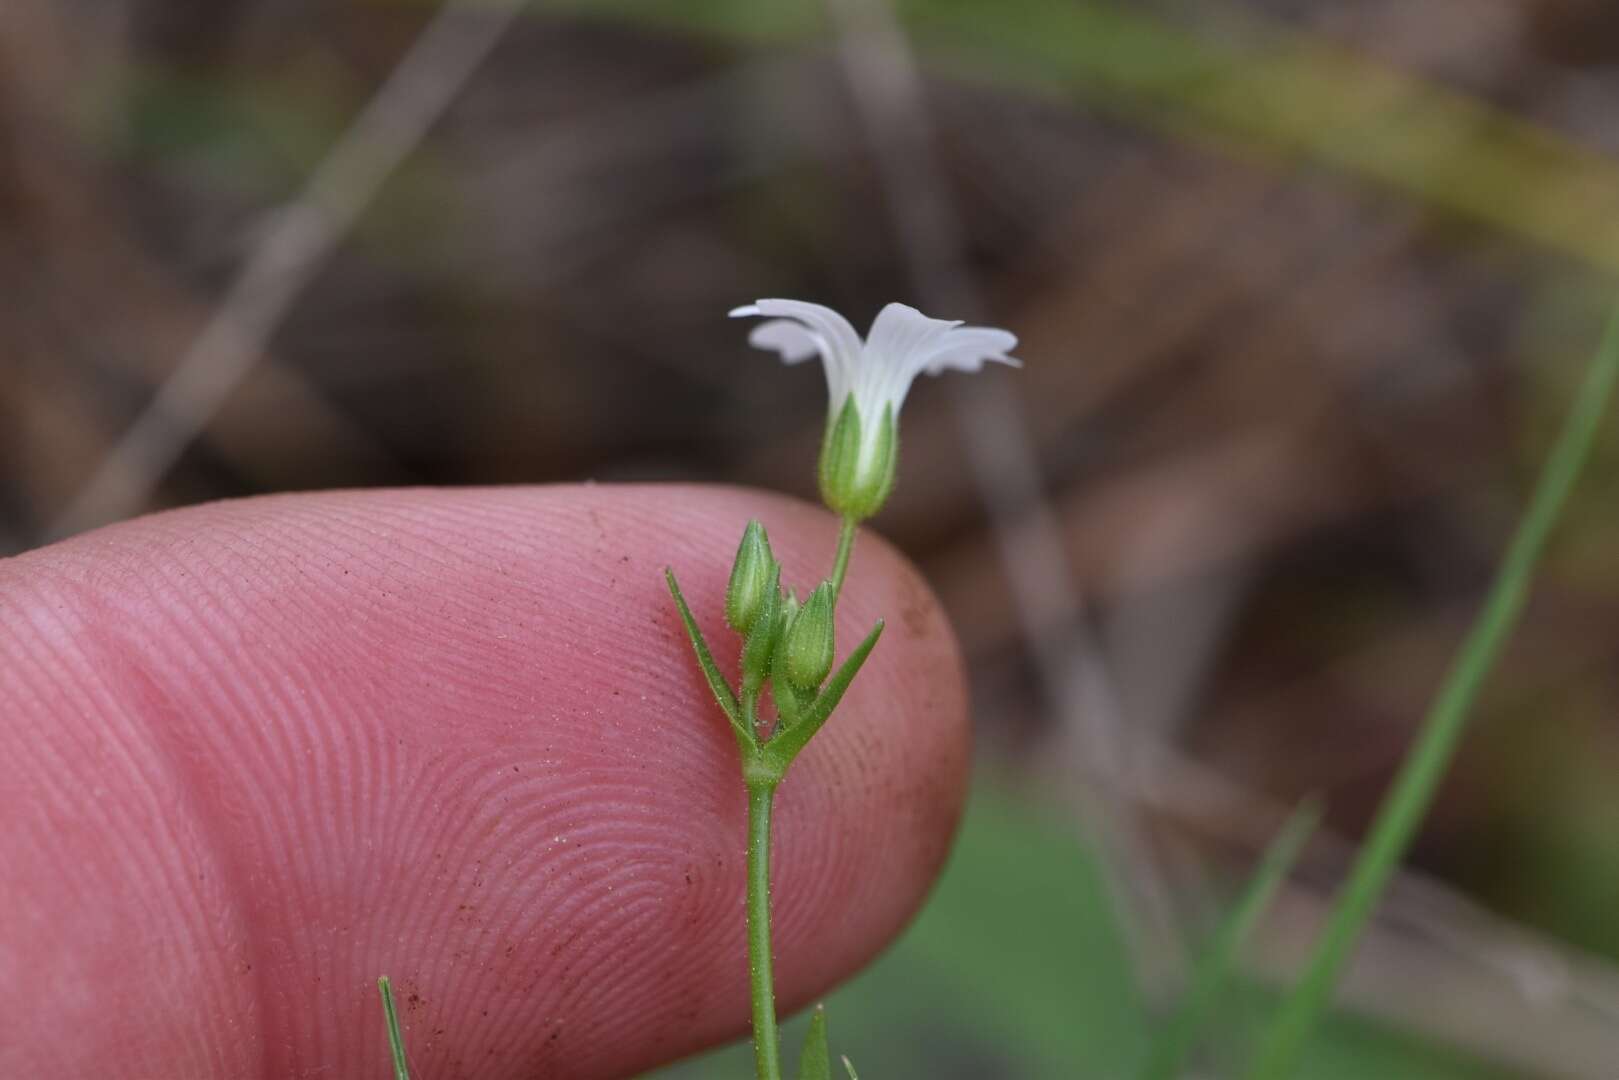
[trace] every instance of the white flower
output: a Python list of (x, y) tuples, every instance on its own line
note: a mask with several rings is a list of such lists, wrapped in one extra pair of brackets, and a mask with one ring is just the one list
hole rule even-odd
[(917, 376), (949, 370), (977, 371), (989, 360), (1020, 367), (1020, 361), (1007, 355), (1017, 342), (1015, 335), (1000, 329), (961, 326), (961, 322), (929, 318), (910, 306), (891, 302), (878, 314), (864, 343), (844, 317), (823, 305), (782, 299), (762, 299), (730, 311), (731, 317), (762, 316), (770, 320), (755, 326), (748, 340), (756, 347), (777, 351), (789, 365), (820, 355), (829, 389), (829, 419), (821, 459), (820, 476), (823, 499), (837, 512), (858, 519), (870, 516), (881, 506), (891, 488), (897, 456), (895, 424), (908, 390)]

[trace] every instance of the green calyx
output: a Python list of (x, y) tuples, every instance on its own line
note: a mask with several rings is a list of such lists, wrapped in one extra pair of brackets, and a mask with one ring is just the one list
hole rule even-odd
[(747, 634), (753, 626), (764, 603), (775, 563), (766, 532), (758, 520), (750, 520), (739, 543), (726, 593), (725, 615), (728, 625), (738, 633)]
[(834, 597), (831, 583), (825, 580), (810, 595), (789, 626), (781, 644), (784, 653), (782, 671), (789, 683), (797, 690), (810, 691), (817, 689), (831, 671), (834, 657)]
[(800, 605), (795, 595), (789, 590), (784, 596), (778, 611), (777, 643), (772, 659), (771, 688), (777, 711), (779, 726), (785, 727), (796, 723), (803, 710), (813, 702), (814, 692), (800, 691), (788, 678), (786, 641), (800, 610)]
[(883, 506), (893, 486), (898, 458), (897, 432), (892, 408), (885, 408), (875, 430), (866, 429), (871, 419), (862, 417), (851, 394), (828, 423), (818, 467), (819, 488), (825, 505), (840, 515), (858, 521), (871, 517)]
[(772, 559), (766, 584), (745, 638), (741, 660), (741, 688), (743, 701), (757, 700), (758, 695), (770, 673), (772, 656), (776, 646), (779, 627), (778, 612), (781, 602), (779, 587), (781, 565)]

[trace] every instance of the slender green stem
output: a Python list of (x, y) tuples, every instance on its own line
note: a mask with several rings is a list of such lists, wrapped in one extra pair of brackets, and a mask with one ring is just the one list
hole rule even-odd
[(858, 521), (851, 517), (845, 516), (842, 522), (831, 579), (834, 601), (841, 592), (858, 527)]
[(747, 860), (747, 892), (746, 901), (755, 1061), (758, 1080), (781, 1080), (781, 1067), (774, 993), (770, 919), (770, 859), (771, 821), (775, 784), (749, 783), (749, 821)]
[[(755, 690), (751, 692), (744, 690), (740, 702), (742, 725), (748, 734), (757, 742), (759, 729), (758, 710), (759, 692)], [(744, 752), (744, 761), (748, 760), (750, 755)]]
[(1547, 462), (1485, 602), (1427, 714), (1353, 866), (1305, 974), (1284, 1002), (1267, 1033), (1249, 1075), (1252, 1080), (1282, 1080), (1293, 1073), (1309, 1036), (1329, 1003), (1336, 981), (1376, 903), (1410, 843), (1453, 754), (1471, 706), (1525, 604), (1535, 564), (1599, 432), (1601, 419), (1619, 376), (1619, 316), (1615, 315)]
[(378, 978), (378, 986), (383, 1005), (388, 1036), (391, 1048), (395, 1080), (410, 1080), (403, 1041), (391, 988), (390, 980), (386, 975)]

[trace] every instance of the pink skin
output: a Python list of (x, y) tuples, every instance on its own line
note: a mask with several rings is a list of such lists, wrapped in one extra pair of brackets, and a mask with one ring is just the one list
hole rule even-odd
[[(0, 563), (0, 1017), (0, 1076), (382, 1077), (390, 1075), (375, 976), (393, 976), (414, 1068), (422, 1078), (621, 1077), (745, 1032), (748, 1006), (742, 909), (745, 802), (730, 731), (700, 678), (662, 578), (673, 565), (723, 666), (734, 672), (735, 639), (719, 618), (730, 559), (747, 517), (762, 518), (799, 594), (830, 570), (837, 523), (822, 511), (778, 497), (724, 488), (590, 487), (342, 493), (235, 501), (147, 517)], [(778, 796), (775, 885), (777, 977), (784, 1011), (800, 1007), (866, 963), (915, 911), (943, 861), (966, 788), (967, 738), (960, 659), (949, 627), (916, 571), (868, 531), (857, 547), (838, 621), (840, 659), (881, 615), (889, 628), (837, 714), (796, 765)]]

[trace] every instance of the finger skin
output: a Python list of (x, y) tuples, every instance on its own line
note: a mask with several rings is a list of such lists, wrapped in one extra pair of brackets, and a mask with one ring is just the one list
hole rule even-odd
[[(0, 802), (7, 826), (0, 833), (0, 1076), (389, 1076), (375, 977), (392, 975), (414, 1068), (425, 1078), (624, 1076), (746, 1031), (747, 995), (743, 912), (745, 803), (732, 736), (701, 679), (662, 579), (673, 566), (723, 667), (734, 673), (735, 640), (720, 618), (730, 559), (747, 517), (760, 516), (800, 595), (830, 568), (837, 522), (811, 506), (757, 492), (710, 488), (584, 486), (277, 496), (148, 516), (0, 563)], [(775, 883), (777, 973), (784, 1010), (800, 1006), (864, 964), (911, 916), (943, 862), (966, 788), (967, 739), (960, 659), (949, 626), (915, 570), (863, 530), (838, 616), (840, 658), (883, 616), (889, 628), (836, 715), (795, 766), (778, 796)]]

